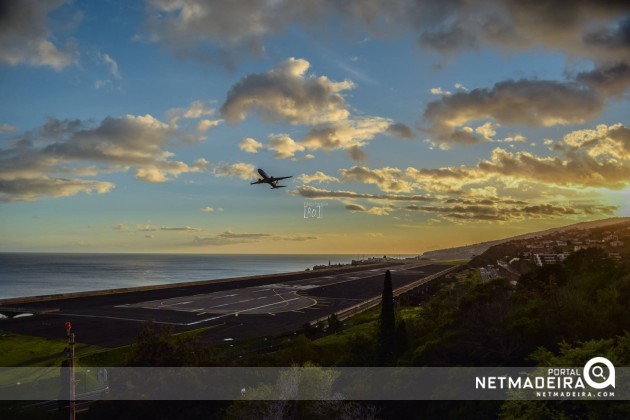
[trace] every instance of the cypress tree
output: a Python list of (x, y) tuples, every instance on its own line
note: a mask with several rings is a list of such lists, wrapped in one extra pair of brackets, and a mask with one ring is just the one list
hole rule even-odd
[(395, 356), (396, 329), (392, 282), (390, 270), (387, 270), (385, 275), (381, 306), (379, 343), (381, 362), (385, 363), (392, 362)]

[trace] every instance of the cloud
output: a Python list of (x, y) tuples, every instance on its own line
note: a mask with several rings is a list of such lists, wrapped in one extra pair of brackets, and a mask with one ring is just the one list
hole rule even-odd
[(277, 236), (272, 238), (273, 240), (288, 241), (302, 242), (311, 240), (315, 240), (319, 239), (318, 237), (314, 236)]
[(321, 189), (309, 186), (300, 186), (289, 194), (315, 199), (361, 199), (374, 200), (397, 201), (421, 202), (434, 201), (433, 197), (417, 195), (408, 195), (386, 194), (379, 195), (377, 194), (359, 193), (350, 191), (333, 191)]
[(197, 127), (197, 131), (201, 133), (205, 133), (207, 131), (211, 128), (218, 126), (218, 125), (223, 121), (219, 119), (215, 120), (203, 119), (198, 122)]
[(571, 207), (548, 204), (539, 204), (541, 205), (517, 206), (473, 205), (439, 206), (422, 206), (410, 205), (405, 207), (404, 210), (417, 211), (433, 214), (439, 214), (446, 219), (457, 220), (498, 221), (511, 221), (535, 218), (542, 218), (574, 216), (587, 213), (575, 209)]
[(267, 149), (271, 150), (276, 152), (274, 156), (275, 159), (281, 159), (292, 158), (296, 152), (303, 151), (305, 150), (305, 146), (296, 142), (287, 135), (280, 134), (278, 135), (271, 135), (270, 140), (267, 145)]
[(425, 108), (423, 118), (432, 125), (426, 130), (437, 142), (446, 143), (474, 144), (487, 141), (488, 137), (465, 126), (468, 122), (492, 119), (496, 124), (507, 125), (552, 126), (582, 123), (599, 115), (604, 107), (603, 100), (592, 90), (571, 82), (564, 82), (522, 79), (517, 81), (509, 80), (497, 83), (491, 88), (476, 89), (466, 92), (459, 92), (431, 102)]
[(389, 215), (392, 209), (385, 207), (375, 207), (367, 208), (361, 205), (355, 204), (349, 204), (344, 207), (349, 211), (355, 213), (363, 213), (381, 216), (385, 215)]
[(367, 154), (359, 147), (355, 145), (347, 149), (347, 153), (350, 158), (355, 161), (360, 162), (364, 162), (367, 158)]
[(2, 179), (0, 176), (0, 202), (34, 201), (46, 197), (56, 198), (76, 195), (81, 192), (89, 194), (94, 193), (102, 194), (110, 191), (116, 186), (110, 182), (86, 181), (88, 180), (43, 177), (33, 178), (24, 178)]
[(344, 33), (353, 36), (367, 34), (387, 40), (399, 35), (416, 37), (419, 46), (448, 56), (471, 48), (496, 47), (509, 51), (519, 51), (541, 47), (566, 54), (604, 62), (628, 56), (628, 6), (622, 1), (582, 0), (578, 1), (560, 0), (524, 2), (520, 0), (453, 0), (445, 2), (402, 0), (393, 3), (385, 0), (368, 0), (351, 2), (323, 1), (253, 0), (244, 5), (226, 5), (223, 1), (195, 0), (148, 0), (147, 6), (146, 38), (154, 42), (161, 42), (180, 56), (212, 58), (232, 67), (240, 55), (261, 56), (265, 51), (265, 41), (294, 27), (313, 32), (320, 28), (328, 28), (326, 22), (339, 21)]
[(630, 85), (630, 64), (627, 62), (619, 62), (612, 64), (607, 64), (599, 66), (590, 71), (578, 73), (575, 80), (592, 89), (602, 97), (606, 98), (611, 97), (622, 97)]
[[(60, 197), (83, 192), (109, 192), (114, 184), (76, 179), (66, 179), (58, 175), (95, 176), (102, 173), (124, 172), (132, 168), (137, 179), (152, 183), (165, 182), (184, 173), (204, 171), (209, 162), (199, 158), (190, 165), (180, 161), (171, 160), (173, 154), (163, 148), (174, 131), (173, 127), (158, 120), (150, 115), (140, 116), (127, 115), (123, 117), (107, 117), (97, 125), (79, 120), (59, 120), (51, 118), (41, 127), (16, 139), (12, 147), (0, 150), (0, 180), (4, 181), (5, 192), (16, 195), (16, 200), (27, 196), (29, 200), (36, 199), (33, 191), (39, 191), (42, 196)], [(23, 194), (19, 190), (19, 185), (23, 185)]]
[(283, 241), (289, 241), (300, 242), (319, 239), (318, 237), (312, 236), (290, 235), (275, 235), (267, 233), (236, 233), (229, 230), (214, 236), (195, 236), (193, 243), (194, 245), (205, 246), (225, 246), (246, 243), (253, 243), (260, 242), (264, 240)]
[(258, 177), (254, 165), (240, 162), (232, 164), (225, 164), (215, 165), (212, 169), (213, 174), (220, 177), (224, 176), (237, 177), (244, 180), (248, 180), (253, 179)]
[[(206, 118), (216, 114), (216, 109), (208, 106), (204, 101), (199, 100), (195, 100), (186, 108), (171, 108), (166, 112), (166, 116), (169, 121), (169, 125), (174, 128), (181, 128), (178, 126), (183, 125), (187, 130), (180, 136), (180, 140), (186, 143), (196, 143), (207, 140), (203, 134), (210, 129), (217, 126), (224, 121), (219, 118)], [(188, 120), (198, 120), (195, 127), (196, 133), (192, 132), (191, 122), (185, 122)]]
[(122, 78), (119, 69), (117, 62), (107, 54), (106, 53), (100, 54), (99, 52), (99, 56), (108, 68), (109, 71), (114, 78), (119, 80)]
[(190, 226), (186, 226), (182, 227), (160, 227), (160, 230), (163, 231), (176, 231), (191, 232), (200, 231), (201, 229), (189, 227)]
[(205, 105), (202, 101), (196, 100), (191, 103), (189, 107), (183, 113), (183, 117), (187, 119), (197, 119), (203, 117), (203, 116), (214, 115), (216, 111), (214, 108), (210, 108)]
[[(551, 186), (571, 186), (621, 189), (630, 185), (630, 129), (620, 124), (606, 125), (602, 124), (593, 129), (578, 130), (567, 133), (560, 142), (546, 141), (546, 145), (559, 154), (554, 156), (539, 156), (529, 152), (512, 152), (500, 147), (494, 149), (489, 158), (481, 160), (477, 165), (441, 168), (416, 168), (410, 167), (403, 169), (389, 167), (374, 169), (363, 166), (356, 166), (340, 170), (342, 182), (357, 182), (376, 185), (381, 190), (387, 192), (410, 192), (420, 190), (453, 194), (465, 194), (471, 186), (487, 185), (491, 182), (515, 185), (524, 182), (533, 182)], [(491, 136), (494, 130), (491, 126), (481, 126), (480, 135)]]
[(167, 231), (180, 232), (194, 232), (201, 231), (202, 229), (185, 226), (176, 227), (164, 226), (156, 226), (148, 224), (139, 224), (135, 226), (137, 230), (143, 232)]
[(235, 124), (245, 120), (250, 112), (254, 109), (263, 119), (271, 121), (284, 120), (292, 124), (306, 124), (311, 125), (342, 120), (347, 118), (349, 114), (346, 103), (341, 93), (354, 87), (351, 81), (333, 82), (324, 76), (314, 77), (305, 75), (311, 64), (303, 59), (289, 58), (270, 71), (263, 73), (251, 74), (244, 77), (229, 90), (226, 100), (221, 107), (221, 114), (229, 124)]
[(306, 174), (302, 174), (297, 177), (298, 180), (305, 184), (307, 184), (315, 182), (319, 183), (330, 182), (341, 182), (338, 178), (331, 176), (327, 175), (321, 171), (317, 171), (311, 175)]
[(263, 144), (259, 142), (252, 138), (244, 138), (239, 144), (239, 149), (246, 152), (251, 153), (256, 153), (261, 149), (263, 148)]
[(112, 229), (119, 232), (127, 232), (129, 231), (129, 227), (127, 225), (123, 224), (114, 225)]
[(390, 125), (387, 129), (387, 133), (401, 139), (408, 140), (412, 140), (418, 138), (415, 134), (407, 125), (400, 123), (395, 123)]
[(17, 130), (17, 128), (9, 124), (0, 124), (0, 133), (3, 133), (12, 132)]
[(388, 167), (380, 169), (371, 169), (361, 166), (354, 166), (349, 169), (342, 169), (339, 171), (342, 175), (341, 180), (344, 182), (358, 182), (377, 185), (383, 192), (411, 192), (414, 188), (410, 182), (404, 180), (404, 172), (396, 168), (392, 168)]
[(73, 60), (73, 47), (69, 44), (62, 50), (52, 42), (56, 39), (51, 33), (47, 24), (48, 15), (63, 5), (64, 0), (28, 0), (12, 1), (3, 1), (0, 7), (0, 62), (12, 66), (22, 65), (37, 66), (47, 66), (59, 71), (70, 65)]
[(213, 207), (207, 206), (202, 208), (201, 207), (200, 211), (208, 213), (214, 212), (216, 210)]
[(437, 88), (432, 88), (428, 91), (433, 95), (442, 96), (447, 96), (452, 94), (452, 92), (445, 90), (441, 89), (443, 88), (435, 87)]
[(349, 120), (339, 121), (332, 124), (311, 129), (305, 136), (301, 143), (309, 150), (317, 150), (322, 149), (327, 150), (348, 149), (363, 146), (369, 141), (373, 139), (376, 135), (387, 132), (388, 128), (392, 125), (392, 121), (388, 119), (379, 117), (365, 117)]

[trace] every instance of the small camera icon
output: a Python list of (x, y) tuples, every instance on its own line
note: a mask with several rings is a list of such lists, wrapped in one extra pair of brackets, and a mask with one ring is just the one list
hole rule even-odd
[(322, 203), (312, 202), (304, 202), (304, 219), (319, 219), (323, 218), (323, 209), (324, 205)]

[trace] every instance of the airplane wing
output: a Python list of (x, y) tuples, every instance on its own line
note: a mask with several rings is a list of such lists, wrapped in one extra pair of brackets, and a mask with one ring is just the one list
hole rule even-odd
[(255, 182), (251, 182), (250, 185), (259, 184), (265, 183), (265, 181), (263, 180), (259, 180)]
[(276, 185), (271, 187), (273, 188), (271, 189), (280, 188), (286, 187), (288, 186)]
[(273, 178), (276, 180), (281, 180), (285, 179), (292, 178), (292, 176), (284, 176), (286, 177), (281, 177)]

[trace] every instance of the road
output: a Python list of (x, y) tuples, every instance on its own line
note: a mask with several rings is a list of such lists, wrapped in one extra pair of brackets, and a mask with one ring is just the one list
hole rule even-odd
[(216, 342), (279, 334), (299, 330), (305, 323), (324, 317), (378, 296), (382, 293), (384, 274), (387, 269), (391, 270), (393, 287), (397, 289), (448, 268), (442, 265), (418, 262), (411, 264), (373, 268), (361, 267), (350, 270), (332, 270), (297, 273), (266, 278), (219, 282), (151, 290), (27, 303), (21, 304), (45, 313), (32, 316), (1, 320), (0, 329), (31, 335), (52, 338), (65, 337), (64, 323), (69, 320), (80, 342), (107, 347), (115, 347), (130, 343), (135, 338), (145, 322), (150, 320), (157, 324), (168, 325), (180, 332), (205, 327), (213, 327), (204, 333), (204, 339)]

